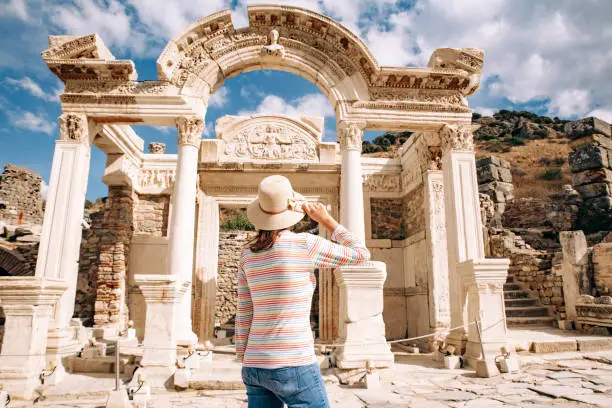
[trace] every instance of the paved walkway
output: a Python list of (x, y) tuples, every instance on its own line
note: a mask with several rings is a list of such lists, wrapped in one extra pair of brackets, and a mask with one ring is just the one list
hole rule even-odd
[[(429, 355), (408, 355), (396, 352), (396, 367), (385, 374), (386, 381), (382, 389), (375, 391), (357, 387), (340, 386), (334, 377), (326, 376), (328, 394), (334, 408), (373, 407), (464, 407), (468, 408), (489, 407), (587, 407), (591, 406), (612, 407), (612, 353), (608, 351), (589, 354), (561, 353), (543, 355), (521, 354), (523, 369), (520, 373), (508, 374), (488, 379), (476, 378), (471, 370), (445, 370), (438, 368), (439, 364)], [(245, 391), (215, 391), (156, 392), (149, 406), (156, 408), (177, 407), (193, 408), (200, 407), (238, 408), (247, 406)], [(93, 384), (111, 384), (112, 378), (91, 378), (84, 382), (85, 375), (80, 381), (70, 381), (74, 395), (51, 395), (47, 400), (36, 403), (14, 402), (8, 407), (81, 407), (85, 408), (104, 407), (106, 399), (103, 392), (86, 394), (88, 388), (93, 390)]]

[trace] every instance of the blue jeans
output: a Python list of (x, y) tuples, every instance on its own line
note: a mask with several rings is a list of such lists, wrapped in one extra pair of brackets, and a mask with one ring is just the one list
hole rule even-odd
[(248, 408), (283, 408), (284, 404), (289, 408), (330, 408), (324, 383), (318, 364), (314, 363), (306, 366), (286, 367), (275, 369), (269, 369), (246, 367), (242, 367), (242, 378), (247, 390), (248, 402)]

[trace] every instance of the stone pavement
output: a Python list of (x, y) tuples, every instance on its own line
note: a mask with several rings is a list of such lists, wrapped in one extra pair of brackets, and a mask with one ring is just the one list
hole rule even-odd
[[(339, 385), (335, 377), (326, 376), (327, 390), (333, 408), (374, 407), (455, 407), (475, 408), (482, 407), (546, 407), (550, 406), (575, 407), (587, 407), (591, 406), (612, 407), (612, 353), (607, 351), (588, 354), (570, 353), (558, 353), (543, 355), (521, 353), (520, 358), (523, 365), (523, 372), (504, 375), (490, 379), (476, 378), (471, 370), (443, 370), (431, 355), (410, 355), (396, 352), (396, 367), (384, 374), (386, 380), (382, 389), (375, 391), (356, 386), (350, 387)], [(155, 408), (176, 407), (209, 407), (230, 408), (247, 407), (245, 391), (231, 391), (209, 390), (176, 392), (163, 390), (154, 394), (150, 406)], [(104, 407), (106, 397), (104, 392), (88, 392), (94, 382), (112, 388), (112, 379), (108, 377), (76, 381), (72, 385), (72, 394), (54, 394), (36, 404), (15, 401), (8, 407), (81, 407), (85, 408)]]

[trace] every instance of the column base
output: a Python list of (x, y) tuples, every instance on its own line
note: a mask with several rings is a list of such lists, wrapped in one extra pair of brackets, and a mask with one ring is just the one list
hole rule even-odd
[(335, 273), (340, 291), (340, 317), (339, 338), (335, 342), (343, 345), (335, 350), (334, 358), (338, 367), (343, 369), (364, 368), (369, 364), (374, 367), (383, 368), (393, 366), (394, 357), (386, 340), (384, 323), (382, 315), (383, 307), (383, 286), (386, 276), (386, 265), (381, 262), (370, 262), (363, 265), (338, 268)]
[(32, 400), (39, 394), (37, 390), (41, 385), (40, 381), (36, 373), (32, 373), (25, 375), (21, 373), (13, 373), (3, 370), (2, 374), (0, 374), (0, 384), (2, 385), (2, 389), (8, 393), (12, 399), (17, 399)]
[(78, 337), (77, 327), (68, 327), (61, 329), (51, 329), (48, 333), (46, 353), (46, 361), (48, 366), (53, 361), (56, 366), (56, 371), (53, 375), (54, 381), (59, 382), (64, 378), (65, 374), (71, 367), (70, 360), (76, 356), (82, 349), (83, 345)]
[(151, 388), (155, 388), (174, 389), (174, 375), (176, 371), (176, 366), (171, 367), (165, 366), (149, 366), (145, 367), (141, 367), (136, 370), (133, 377), (132, 383), (129, 388), (138, 389), (138, 380), (141, 379), (145, 381), (145, 386), (149, 386)]

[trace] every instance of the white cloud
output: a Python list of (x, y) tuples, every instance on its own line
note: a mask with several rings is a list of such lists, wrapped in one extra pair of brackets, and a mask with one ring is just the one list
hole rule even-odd
[(237, 114), (244, 116), (255, 114), (282, 114), (292, 116), (298, 116), (307, 115), (316, 116), (333, 117), (335, 113), (328, 100), (323, 94), (308, 94), (291, 102), (287, 101), (282, 97), (275, 95), (267, 95), (253, 111), (242, 111)]
[(499, 110), (497, 109), (485, 107), (474, 107), (473, 110), (483, 116), (492, 116)]
[(6, 4), (0, 4), (0, 15), (5, 16), (14, 16), (24, 21), (28, 21), (29, 17), (26, 0), (12, 0)]
[(36, 114), (28, 111), (21, 113), (15, 112), (11, 112), (9, 116), (11, 122), (13, 126), (19, 128), (35, 132), (39, 132), (51, 135), (55, 130), (56, 126), (55, 123), (50, 122), (40, 114)]
[(593, 116), (606, 121), (610, 123), (612, 123), (612, 106), (610, 106), (606, 108), (599, 108), (591, 111), (584, 116), (588, 117)]
[(212, 122), (207, 122), (209, 123), (206, 123), (204, 128), (203, 131), (203, 136), (205, 137), (209, 137), (214, 135), (213, 132), (214, 129), (213, 124)]
[(40, 189), (41, 199), (45, 202), (47, 198), (48, 188), (49, 187), (47, 183), (43, 180), (41, 180), (41, 184)]
[(209, 107), (217, 108), (221, 108), (225, 106), (229, 99), (228, 97), (229, 95), (229, 88), (227, 87), (223, 87), (219, 89), (210, 97), (209, 102)]
[(590, 103), (590, 93), (586, 90), (581, 90), (574, 89), (570, 90), (564, 90), (556, 94), (549, 104), (549, 114), (552, 116), (558, 116), (565, 117), (580, 116), (589, 111)]
[(59, 95), (64, 91), (57, 89), (52, 92), (54, 93), (47, 93), (34, 81), (29, 77), (26, 76), (21, 79), (16, 79), (7, 77), (5, 81), (10, 85), (15, 88), (24, 90), (36, 97), (46, 101), (59, 102)]

